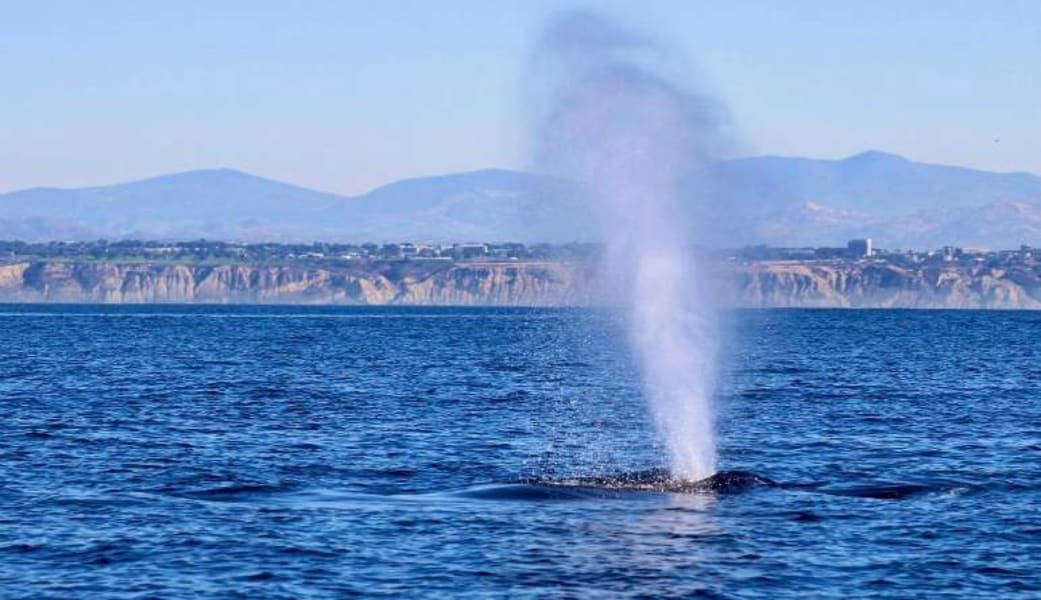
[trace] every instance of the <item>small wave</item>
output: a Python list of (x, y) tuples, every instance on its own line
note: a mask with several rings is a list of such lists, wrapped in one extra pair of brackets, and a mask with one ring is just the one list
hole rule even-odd
[(889, 500), (897, 500), (934, 491), (930, 486), (919, 484), (907, 483), (909, 484), (889, 484), (865, 485), (841, 488), (822, 489), (817, 490), (828, 495)]
[(210, 488), (190, 490), (172, 494), (182, 497), (215, 501), (236, 501), (288, 492), (292, 490), (292, 486), (281, 484), (234, 484)]
[(580, 500), (588, 499), (597, 496), (579, 488), (569, 488), (561, 486), (519, 483), (511, 484), (493, 484), (481, 485), (455, 491), (436, 494), (437, 496), (483, 500), (514, 501), (557, 501)]
[(848, 486), (838, 485), (829, 485), (815, 486), (812, 491), (835, 496), (885, 500), (900, 500), (927, 495), (951, 498), (962, 496), (986, 488), (961, 482), (943, 481), (932, 481), (928, 482), (872, 482)]
[(50, 432), (38, 430), (33, 430), (23, 433), (24, 437), (31, 439), (48, 439), (54, 436)]

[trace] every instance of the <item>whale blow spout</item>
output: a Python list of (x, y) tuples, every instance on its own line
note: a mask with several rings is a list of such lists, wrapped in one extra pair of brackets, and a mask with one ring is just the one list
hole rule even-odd
[(569, 12), (552, 21), (534, 55), (532, 70), (533, 147), (536, 163), (545, 174), (579, 183), (579, 195), (595, 217), (587, 224), (603, 244), (601, 266), (605, 291), (613, 297), (607, 303), (625, 309), (630, 347), (643, 384), (643, 390), (673, 473), (694, 481), (716, 473), (716, 450), (712, 400), (716, 389), (720, 330), (710, 253), (698, 250), (711, 227), (705, 218), (713, 207), (689, 190), (712, 190), (708, 168), (720, 160), (729, 143), (729, 123), (721, 104), (689, 76), (683, 60), (666, 46), (590, 12)]

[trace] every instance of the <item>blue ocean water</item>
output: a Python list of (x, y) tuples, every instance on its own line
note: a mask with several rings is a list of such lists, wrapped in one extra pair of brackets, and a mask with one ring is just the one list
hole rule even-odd
[(1041, 314), (1024, 312), (754, 311), (731, 314), (722, 389), (718, 399), (721, 468), (747, 470), (780, 483), (734, 493), (673, 494), (548, 485), (572, 476), (605, 476), (664, 465), (617, 322), (609, 313), (577, 310), (370, 308), (0, 306), (0, 595), (6, 598), (331, 597), (713, 597), (717, 598), (890, 597), (1037, 598), (1041, 591)]

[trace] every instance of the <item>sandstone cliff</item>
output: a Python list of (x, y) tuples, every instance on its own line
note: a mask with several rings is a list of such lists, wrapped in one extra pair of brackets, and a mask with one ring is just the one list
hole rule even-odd
[[(560, 306), (582, 306), (608, 303), (597, 282), (595, 266), (581, 263), (459, 263), (451, 264), (393, 263), (340, 267), (156, 264), (129, 264), (43, 261), (0, 265), (0, 302), (171, 303), (250, 303), (273, 304)], [(950, 308), (1041, 308), (1041, 275), (1028, 267), (998, 268), (937, 265), (910, 269), (879, 261), (855, 263), (795, 262), (761, 262), (730, 265), (719, 270), (717, 292), (723, 304), (740, 307)]]
[(1009, 269), (950, 265), (940, 265), (906, 268), (879, 261), (850, 264), (802, 262), (768, 262), (737, 265), (729, 270), (728, 304), (745, 307), (833, 307), (856, 308), (998, 308), (1002, 309), (1041, 308), (1041, 278), (1035, 270), (1023, 267)]
[(546, 306), (551, 305), (585, 305), (594, 301), (590, 293), (593, 270), (590, 266), (565, 263), (528, 263), (390, 264), (344, 268), (280, 266), (80, 263), (72, 262), (22, 262), (0, 266), (0, 302), (166, 303), (358, 304)]

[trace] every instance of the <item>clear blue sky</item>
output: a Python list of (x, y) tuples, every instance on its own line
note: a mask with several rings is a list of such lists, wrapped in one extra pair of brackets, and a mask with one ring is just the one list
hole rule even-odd
[[(523, 79), (527, 56), (540, 29), (553, 14), (576, 4), (545, 0), (426, 1), (180, 2), (5, 0), (0, 11), (0, 192), (37, 185), (71, 186), (108, 183), (194, 168), (226, 166), (329, 191), (354, 193), (396, 178), (497, 166), (524, 167), (527, 162)], [(1041, 170), (1041, 1), (739, 1), (643, 0), (587, 3), (605, 14), (679, 47), (700, 69), (701, 78), (728, 104), (741, 137), (741, 153), (839, 157), (875, 147), (921, 160), (999, 170)]]

